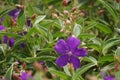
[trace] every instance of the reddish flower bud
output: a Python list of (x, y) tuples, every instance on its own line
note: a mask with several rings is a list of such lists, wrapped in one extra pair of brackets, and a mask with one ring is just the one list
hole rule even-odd
[(24, 9), (24, 5), (18, 5), (20, 4), (16, 5), (16, 6), (18, 9), (22, 9), (23, 10)]
[(69, 0), (63, 0), (62, 4), (63, 6), (67, 6), (72, 2)]
[(120, 0), (116, 0), (117, 3), (120, 3)]
[(33, 20), (36, 18), (37, 14), (33, 14), (31, 17), (32, 21)]
[(99, 15), (100, 13), (100, 15), (104, 13), (104, 9), (100, 9), (98, 13)]

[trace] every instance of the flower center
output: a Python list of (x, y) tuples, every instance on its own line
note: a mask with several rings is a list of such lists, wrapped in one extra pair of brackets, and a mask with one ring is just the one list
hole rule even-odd
[(72, 51), (69, 51), (68, 54), (70, 57), (72, 55)]

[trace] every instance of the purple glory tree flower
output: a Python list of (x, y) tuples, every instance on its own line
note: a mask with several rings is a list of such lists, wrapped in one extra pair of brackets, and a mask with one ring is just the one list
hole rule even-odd
[(5, 30), (5, 27), (2, 25), (0, 25), (0, 31)]
[(22, 80), (34, 80), (33, 77), (25, 72), (22, 72), (21, 79)]
[(9, 14), (14, 20), (16, 23), (16, 20), (20, 12), (20, 9), (14, 9), (10, 11)]
[(12, 47), (14, 46), (14, 38), (10, 38), (9, 41), (9, 46)]
[(62, 67), (66, 65), (67, 65), (68, 62), (72, 64), (73, 64), (75, 70), (80, 67), (80, 59), (79, 61), (78, 57), (82, 57), (87, 56), (87, 52), (85, 48), (78, 48), (79, 44), (80, 44), (80, 40), (77, 38), (73, 36), (70, 37), (65, 41), (62, 39), (59, 40), (54, 48), (56, 51), (57, 52), (61, 55), (56, 61), (56, 64)]
[(25, 47), (25, 43), (23, 41), (21, 44), (22, 49), (23, 48)]
[(26, 20), (26, 24), (28, 27), (32, 27), (32, 24), (30, 19), (28, 19)]
[(104, 80), (115, 80), (115, 77), (113, 76), (104, 76)]
[(23, 36), (27, 34), (27, 31), (26, 31), (19, 33), (19, 35)]
[(8, 38), (9, 37), (5, 36), (3, 37), (3, 41), (6, 45), (7, 44)]
[(4, 17), (0, 18), (0, 24), (2, 24), (4, 20)]

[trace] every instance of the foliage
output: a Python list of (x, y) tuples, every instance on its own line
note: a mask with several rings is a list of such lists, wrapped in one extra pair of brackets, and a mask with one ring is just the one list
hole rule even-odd
[[(52, 80), (91, 80), (95, 79), (95, 80), (99, 79), (103, 80), (105, 76), (110, 75), (114, 76), (116, 80), (120, 79), (119, 72), (120, 74), (120, 0), (1, 0), (0, 3), (1, 7), (0, 8), (0, 25), (5, 25), (5, 30), (0, 30), (0, 78), (6, 78), (9, 80), (20, 80), (21, 72), (24, 71), (33, 76), (35, 80), (47, 80), (45, 79)], [(73, 65), (69, 64), (63, 67), (59, 67), (55, 62), (59, 55), (54, 49), (54, 47), (57, 43), (60, 38), (65, 40), (72, 35), (76, 36), (81, 42), (81, 44), (79, 47), (88, 49), (87, 50), (88, 55), (85, 57), (80, 57), (81, 67), (76, 70), (73, 69)], [(8, 13), (15, 9), (19, 9), (19, 14), (15, 19)], [(10, 48), (10, 38), (14, 38), (14, 46)], [(4, 42), (4, 36), (8, 37), (7, 43)], [(101, 72), (105, 72), (104, 76)]]

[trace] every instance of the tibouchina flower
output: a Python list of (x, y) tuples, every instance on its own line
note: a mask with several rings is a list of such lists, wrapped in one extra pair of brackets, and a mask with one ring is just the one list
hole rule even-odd
[(2, 25), (0, 25), (0, 31), (5, 30), (5, 27)]
[(62, 39), (59, 40), (54, 48), (58, 54), (59, 53), (61, 56), (56, 60), (56, 64), (62, 67), (66, 65), (67, 65), (68, 62), (72, 64), (73, 65), (75, 70), (80, 67), (80, 61), (78, 57), (82, 57), (87, 56), (87, 52), (85, 48), (78, 48), (78, 47), (80, 44), (80, 40), (77, 38), (73, 36), (70, 37), (65, 41)]
[(104, 80), (115, 80), (115, 77), (113, 76), (104, 76)]
[(14, 38), (10, 38), (9, 41), (9, 46), (12, 47), (14, 46)]
[(25, 47), (25, 43), (23, 41), (21, 44), (22, 49), (23, 48)]
[(32, 24), (30, 19), (28, 19), (26, 20), (26, 24), (28, 27), (32, 27)]
[(22, 72), (21, 79), (22, 80), (34, 80), (33, 77), (25, 72)]
[(15, 23), (20, 12), (20, 9), (14, 9), (10, 11), (9, 14), (13, 19), (15, 21)]
[(9, 37), (5, 36), (3, 37), (3, 41), (6, 45), (7, 44), (8, 38)]

